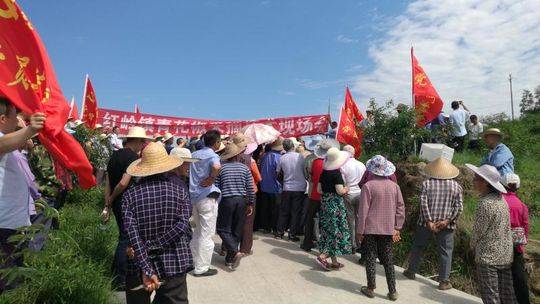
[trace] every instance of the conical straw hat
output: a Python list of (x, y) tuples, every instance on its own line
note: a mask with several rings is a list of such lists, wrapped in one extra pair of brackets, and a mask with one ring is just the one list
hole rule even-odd
[(168, 155), (163, 145), (154, 142), (150, 143), (143, 149), (141, 158), (131, 163), (127, 170), (127, 174), (137, 177), (144, 177), (167, 172), (182, 165), (183, 161), (176, 157)]
[(428, 177), (438, 179), (452, 179), (456, 177), (460, 174), (459, 169), (455, 166), (448, 160), (444, 158), (439, 157), (425, 166), (424, 172)]

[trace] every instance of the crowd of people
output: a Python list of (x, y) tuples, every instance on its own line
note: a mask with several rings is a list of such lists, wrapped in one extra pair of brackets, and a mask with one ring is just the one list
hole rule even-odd
[[(237, 269), (242, 259), (253, 254), (253, 233), (257, 232), (298, 244), (305, 251), (319, 250), (312, 262), (325, 271), (337, 271), (345, 266), (337, 260), (340, 256), (360, 254), (359, 263), (365, 265), (367, 284), (360, 291), (369, 298), (374, 297), (377, 258), (384, 268), (388, 287), (388, 300), (398, 300), (392, 245), (401, 240), (401, 233), (405, 220), (405, 203), (396, 175), (396, 166), (383, 155), (375, 155), (364, 164), (355, 158), (355, 149), (348, 145), (343, 146), (334, 139), (321, 137), (306, 143), (293, 138), (279, 138), (260, 146), (242, 133), (226, 136), (215, 130), (209, 130), (196, 140), (175, 139), (172, 134), (149, 136), (143, 127), (132, 127), (126, 135), (121, 135), (115, 126), (95, 144), (103, 145), (112, 151), (105, 165), (95, 169), (103, 171), (105, 206), (102, 215), (105, 222), (113, 212), (120, 235), (113, 263), (116, 286), (125, 290), (127, 303), (150, 303), (150, 294), (155, 291), (155, 303), (188, 303), (186, 276), (190, 273), (199, 278), (218, 275), (218, 270), (211, 267), (214, 250), (214, 234), (219, 234), (223, 245), (218, 249), (229, 272)], [(520, 185), (519, 177), (514, 173), (513, 156), (509, 148), (502, 143), (502, 132), (497, 129), (482, 130), (475, 128), (476, 140), (483, 139), (490, 151), (479, 166), (466, 165), (474, 174), (474, 188), (479, 195), (471, 238), (471, 247), (475, 255), (481, 298), (486, 303), (528, 303), (528, 290), (523, 255), (528, 236), (528, 210), (516, 194)], [(452, 289), (450, 279), (455, 230), (463, 208), (463, 188), (455, 178), (461, 173), (448, 159), (438, 158), (426, 165), (420, 194), (420, 211), (405, 277), (414, 280), (422, 262), (422, 254), (431, 238), (435, 236), (439, 258), (439, 290)], [(18, 160), (18, 153), (27, 149), (28, 141), (43, 128), (46, 117), (39, 112), (27, 118), (28, 127), (17, 119), (17, 111), (7, 99), (0, 98), (0, 235), (5, 258), (14, 251), (7, 241), (20, 227), (29, 225), (33, 182)], [(3, 259), (2, 267), (21, 265), (21, 260)], [(456, 134), (455, 145), (462, 145), (463, 137)], [(450, 122), (468, 116), (460, 112)]]

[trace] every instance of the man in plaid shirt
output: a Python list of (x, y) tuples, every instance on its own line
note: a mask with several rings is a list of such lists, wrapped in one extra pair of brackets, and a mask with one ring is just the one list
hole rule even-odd
[(442, 158), (438, 158), (426, 166), (424, 170), (428, 178), (427, 180), (423, 182), (420, 198), (420, 213), (418, 221), (418, 226), (415, 234), (409, 262), (409, 267), (403, 274), (410, 279), (415, 279), (415, 274), (419, 268), (423, 252), (432, 234), (434, 234), (437, 241), (439, 258), (439, 290), (447, 290), (453, 288), (449, 281), (454, 243), (454, 233), (458, 217), (462, 211), (463, 195), (463, 188), (453, 179), (459, 175), (459, 169), (452, 165), (450, 161)]
[[(124, 220), (124, 225), (134, 252), (134, 259), (142, 277), (142, 286), (149, 292), (156, 290), (155, 303), (188, 303), (187, 296), (186, 273), (192, 270), (193, 266), (192, 256), (189, 244), (191, 239), (191, 228), (189, 224), (189, 219), (191, 215), (191, 208), (188, 189), (180, 184), (172, 182), (167, 176), (163, 174), (181, 165), (183, 160), (168, 155), (164, 147), (156, 143), (150, 143), (142, 152), (142, 158), (132, 163), (127, 170), (128, 175), (142, 178), (124, 193), (122, 208)], [(127, 284), (127, 290), (133, 291), (142, 289), (139, 281), (134, 284)], [(148, 298), (149, 303), (150, 292), (145, 295), (139, 292), (133, 302), (141, 303), (141, 298)]]

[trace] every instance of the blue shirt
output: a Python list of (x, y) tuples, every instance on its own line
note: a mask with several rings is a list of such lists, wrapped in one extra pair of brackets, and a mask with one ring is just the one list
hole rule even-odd
[(261, 191), (268, 193), (279, 193), (282, 191), (282, 187), (278, 179), (277, 169), (281, 156), (279, 152), (272, 150), (263, 155), (260, 162), (260, 171), (262, 179), (260, 183)]
[[(30, 225), (29, 205), (30, 195), (29, 188), (23, 171), (20, 167), (14, 152), (4, 154), (0, 154), (0, 228), (9, 229), (16, 229), (21, 227)], [(4, 135), (0, 131), (0, 137)]]
[(193, 205), (197, 204), (201, 200), (209, 196), (210, 194), (214, 193), (221, 194), (220, 189), (213, 184), (208, 187), (202, 187), (200, 183), (210, 176), (213, 165), (220, 165), (220, 158), (210, 147), (204, 147), (203, 149), (195, 151), (191, 157), (200, 159), (200, 161), (190, 164), (190, 184), (189, 186), (191, 201)]
[(495, 148), (491, 150), (489, 154), (484, 158), (481, 164), (483, 165), (486, 164), (493, 166), (498, 170), (502, 178), (505, 174), (514, 172), (514, 165), (513, 163), (514, 157), (512, 153), (508, 147), (504, 143), (499, 143)]

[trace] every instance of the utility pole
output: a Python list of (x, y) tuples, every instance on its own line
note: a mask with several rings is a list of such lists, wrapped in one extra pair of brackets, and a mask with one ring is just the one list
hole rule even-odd
[(509, 74), (510, 93), (511, 107), (511, 116), (513, 121), (514, 119), (514, 108), (513, 97), (512, 80), (512, 76), (513, 75)]

